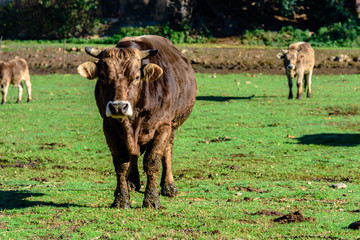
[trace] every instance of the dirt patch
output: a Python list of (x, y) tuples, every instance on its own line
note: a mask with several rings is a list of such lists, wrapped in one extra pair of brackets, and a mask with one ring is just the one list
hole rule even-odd
[(66, 146), (64, 144), (54, 143), (46, 143), (38, 149), (41, 149), (39, 150), (49, 149), (53, 149), (57, 147), (62, 147)]
[(227, 190), (232, 191), (240, 191), (251, 192), (262, 193), (266, 192), (266, 191), (259, 189), (251, 187), (243, 187), (239, 186), (235, 186), (233, 187), (227, 187)]
[[(181, 52), (190, 60), (196, 72), (213, 73), (247, 73), (252, 74), (256, 73), (269, 74), (284, 74), (284, 70), (283, 63), (276, 58), (276, 54), (282, 50), (278, 49), (244, 48), (233, 47), (226, 45), (222, 48), (188, 48), (180, 47)], [(41, 48), (33, 47), (4, 47), (0, 54), (0, 59), (6, 61), (18, 56), (27, 60), (30, 70), (30, 74), (49, 74), (53, 73), (72, 74), (76, 74), (76, 68), (82, 63), (86, 61), (95, 61), (95, 59), (86, 54), (83, 49), (76, 48), (76, 51), (70, 49), (65, 52), (60, 48), (41, 46)], [(314, 74), (325, 74), (329, 75), (336, 74), (355, 74), (360, 73), (360, 67), (359, 54), (357, 50), (332, 50), (316, 49), (316, 62)], [(339, 56), (348, 56), (347, 61), (337, 61)]]
[(50, 180), (47, 178), (39, 177), (35, 177), (30, 179), (33, 181), (42, 182), (47, 182)]
[(293, 213), (290, 213), (281, 217), (277, 218), (272, 221), (277, 222), (278, 222), (282, 224), (291, 223), (295, 223), (309, 221), (316, 221), (315, 218), (311, 217), (304, 217), (302, 213), (299, 211), (297, 211)]
[(7, 161), (1, 162), (0, 163), (0, 168), (6, 168), (10, 167), (17, 168), (30, 168), (34, 169), (39, 167), (41, 163), (37, 161), (30, 160), (27, 161), (29, 162), (24, 162), (18, 161), (15, 163), (8, 163)]
[(217, 137), (213, 139), (205, 138), (207, 139), (199, 141), (199, 143), (205, 143), (207, 144), (212, 143), (216, 143), (228, 141), (231, 141), (231, 138), (227, 136), (223, 137)]
[(52, 169), (70, 169), (70, 167), (62, 165), (56, 165), (52, 166)]
[(357, 115), (358, 111), (358, 108), (354, 107), (356, 108), (350, 109), (345, 109), (347, 110), (336, 108), (328, 108), (324, 110), (326, 110), (328, 111), (328, 115), (331, 116), (353, 116)]
[(257, 212), (252, 214), (253, 215), (257, 215), (272, 216), (283, 216), (286, 214), (277, 211), (271, 210), (261, 210)]
[(239, 154), (232, 154), (231, 157), (234, 158), (240, 158), (247, 157), (247, 155), (242, 153), (237, 153)]

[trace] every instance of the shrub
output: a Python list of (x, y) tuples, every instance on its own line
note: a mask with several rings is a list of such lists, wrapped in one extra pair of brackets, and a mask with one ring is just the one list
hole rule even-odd
[(57, 39), (73, 37), (78, 37), (94, 33), (99, 31), (101, 24), (99, 20), (95, 18), (95, 14), (97, 7), (98, 1), (94, 0), (44, 0), (40, 1), (36, 0), (29, 0), (25, 1), (11, 1), (7, 4), (0, 6), (0, 30), (4, 35), (4, 37), (13, 37), (19, 39)]
[(175, 44), (184, 43), (204, 43), (210, 41), (211, 37), (208, 32), (197, 33), (192, 31), (189, 26), (184, 26), (182, 30), (175, 30), (170, 27), (169, 23), (164, 25), (141, 27), (136, 28), (132, 27), (126, 27), (120, 28), (119, 32), (112, 36), (99, 39), (92, 39), (88, 40), (80, 39), (73, 38), (68, 40), (67, 42), (74, 43), (83, 43), (85, 42), (90, 43), (94, 43), (115, 44), (121, 39), (125, 37), (133, 36), (148, 35), (159, 35), (165, 37), (170, 40)]

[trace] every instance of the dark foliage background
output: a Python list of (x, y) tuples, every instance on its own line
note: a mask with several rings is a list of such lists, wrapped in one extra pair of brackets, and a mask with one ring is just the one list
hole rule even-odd
[(358, 25), (355, 0), (262, 0), (256, 1), (236, 0), (132, 0), (17, 0), (0, 1), (0, 35), (5, 38), (20, 39), (61, 39), (75, 37), (84, 37), (95, 34), (104, 35), (112, 35), (118, 33), (122, 27), (166, 26), (176, 31), (185, 31), (194, 34), (211, 35), (216, 37), (241, 35), (248, 31), (259, 29), (275, 31), (279, 31), (285, 26), (291, 26), (296, 29), (317, 31), (321, 28), (339, 23), (347, 23), (351, 20), (351, 25)]

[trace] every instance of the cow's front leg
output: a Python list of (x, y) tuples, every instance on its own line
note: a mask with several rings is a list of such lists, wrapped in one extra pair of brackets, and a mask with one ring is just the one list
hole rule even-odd
[(5, 104), (6, 102), (9, 85), (7, 84), (3, 84), (5, 85), (1, 85), (2, 99), (2, 100), (1, 104)]
[(304, 75), (303, 73), (298, 75), (297, 84), (297, 95), (296, 99), (301, 99), (301, 98), (303, 94), (303, 79)]
[(157, 209), (161, 207), (157, 186), (157, 180), (160, 170), (160, 166), (164, 151), (170, 135), (171, 129), (170, 125), (162, 125), (158, 130), (155, 135), (153, 140), (149, 146), (144, 158), (144, 170), (147, 175), (147, 182), (143, 204), (144, 207), (152, 207)]
[(288, 99), (293, 99), (293, 95), (292, 91), (293, 83), (292, 78), (288, 76), (288, 80), (289, 92)]
[(130, 156), (130, 166), (128, 171), (127, 178), (129, 190), (132, 190), (139, 191), (141, 186), (140, 185), (140, 177), (138, 167), (138, 157), (136, 156)]
[(127, 172), (130, 164), (129, 159), (125, 159), (121, 157), (115, 156), (113, 156), (113, 164), (114, 164), (117, 176), (117, 185), (116, 189), (114, 193), (115, 199), (111, 206), (112, 207), (123, 208), (125, 209), (130, 207), (130, 198), (129, 194), (128, 185), (126, 179)]
[(172, 152), (173, 148), (173, 141), (175, 133), (175, 130), (172, 130), (170, 138), (166, 146), (164, 154), (162, 158), (162, 172), (161, 185), (160, 183), (161, 189), (161, 194), (165, 196), (173, 197), (177, 195), (178, 194), (178, 190), (174, 182), (171, 165)]

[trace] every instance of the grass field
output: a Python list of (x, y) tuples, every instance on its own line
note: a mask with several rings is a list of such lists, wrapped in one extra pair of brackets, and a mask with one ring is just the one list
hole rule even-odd
[[(102, 122), (97, 110), (93, 94), (95, 81), (89, 81), (75, 75), (32, 76), (33, 92), (33, 102), (15, 104), (17, 89), (10, 88), (7, 105), (0, 106), (0, 239), (248, 239), (317, 239), (321, 238), (342, 239), (354, 239), (360, 236), (360, 231), (346, 228), (353, 222), (359, 221), (360, 175), (359, 151), (360, 147), (360, 82), (357, 75), (337, 76), (313, 76), (313, 99), (287, 100), (288, 89), (285, 76), (249, 75), (219, 75), (197, 74), (198, 86), (198, 97), (193, 113), (176, 134), (173, 161), (173, 170), (180, 196), (173, 198), (160, 197), (164, 210), (142, 209), (144, 182), (140, 192), (131, 192), (132, 208), (127, 210), (111, 209), (116, 180), (111, 158), (102, 131)], [(280, 216), (260, 214), (271, 210), (287, 214), (300, 211), (309, 221), (283, 224), (272, 221)], [(329, 186), (342, 182), (348, 186), (344, 189), (335, 189)], [(147, 180), (142, 170), (140, 180)]]

